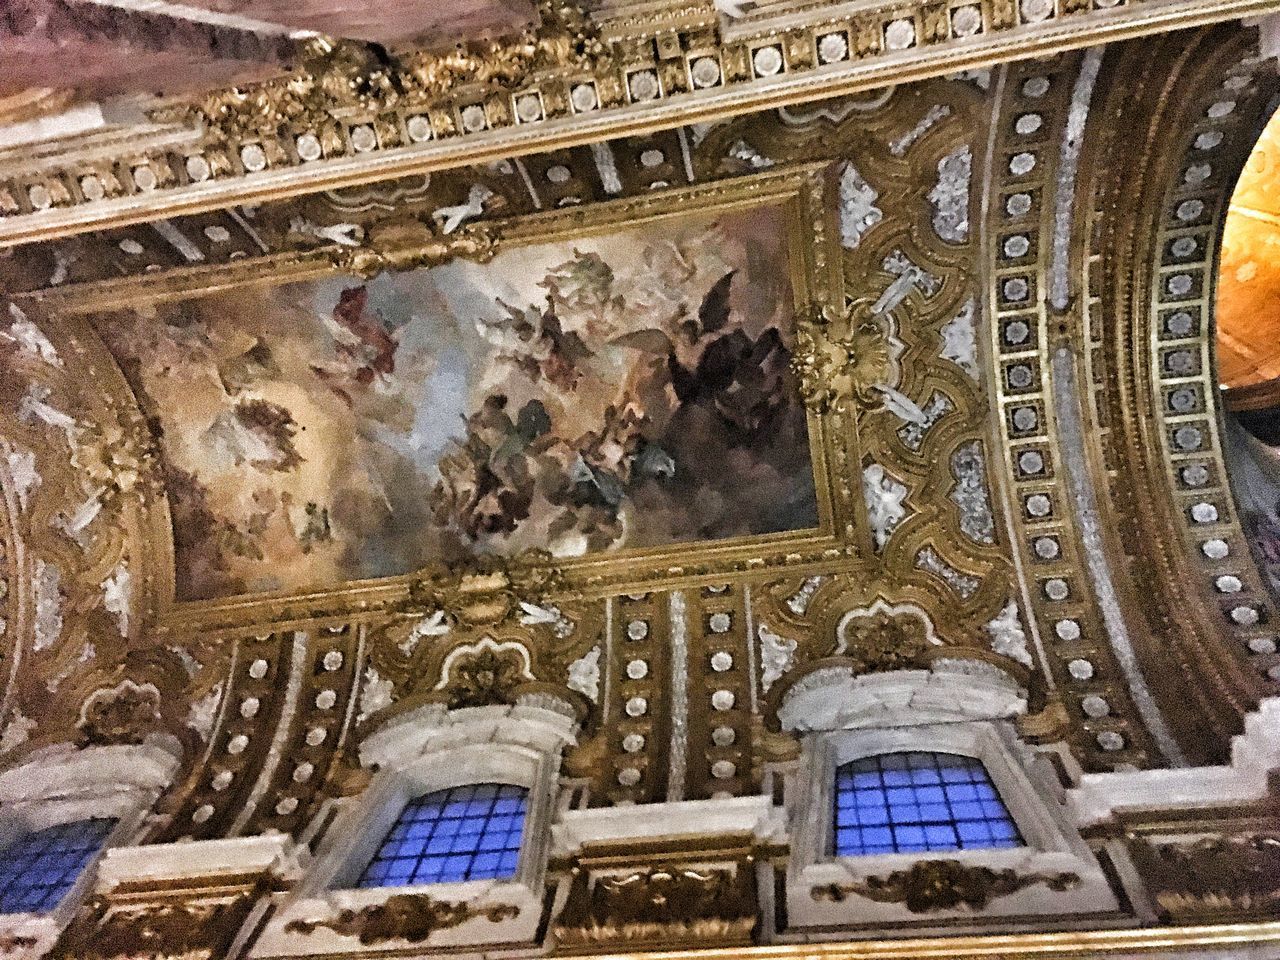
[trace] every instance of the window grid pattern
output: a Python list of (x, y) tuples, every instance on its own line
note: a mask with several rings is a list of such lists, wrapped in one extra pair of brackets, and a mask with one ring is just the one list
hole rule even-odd
[(359, 887), (389, 887), (507, 877), (515, 875), (527, 805), (527, 790), (517, 786), (489, 783), (464, 786), (427, 794), (407, 804), (358, 882)]
[(117, 821), (103, 818), (69, 822), (22, 835), (0, 851), (0, 913), (42, 913), (53, 909), (68, 892), (105, 842)]
[(863, 758), (840, 766), (837, 770), (834, 825), (834, 851), (839, 857), (898, 852), (952, 851), (961, 849), (1017, 847), (1023, 843), (1016, 826), (980, 760), (966, 756), (933, 752), (898, 752)]

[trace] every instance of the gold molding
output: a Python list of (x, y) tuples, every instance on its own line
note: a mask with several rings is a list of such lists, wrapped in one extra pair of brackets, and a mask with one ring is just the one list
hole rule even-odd
[(785, 944), (700, 950), (694, 949), (612, 954), (609, 960), (993, 960), (1037, 960), (1041, 958), (1151, 955), (1155, 956), (1198, 948), (1227, 947), (1253, 947), (1264, 944), (1280, 944), (1280, 921), (1268, 922), (1111, 930), (1088, 930), (1055, 932), (892, 939), (868, 939), (826, 943)]
[[(500, 248), (551, 242), (685, 215), (691, 210), (720, 212), (776, 204), (784, 217), (796, 316), (843, 300), (843, 285), (835, 231), (828, 228), (827, 163), (811, 161), (721, 182), (649, 192), (600, 203), (557, 209), (470, 225), (449, 236), (415, 221), (394, 220), (385, 228), (375, 228), (359, 248), (339, 246), (272, 254), (213, 267), (195, 267), (52, 290), (38, 295), (42, 308), (80, 319), (140, 304), (192, 298), (245, 285), (291, 282), (346, 270), (365, 274), (439, 264), (456, 255), (485, 261)], [(687, 543), (562, 559), (556, 562), (556, 595), (602, 595), (632, 586), (646, 588), (793, 564), (824, 565), (856, 563), (862, 554), (854, 493), (838, 483), (828, 458), (829, 438), (848, 432), (843, 412), (809, 412), (810, 451), (818, 502), (817, 528), (719, 541), (699, 546), (696, 562), (691, 562)], [(353, 581), (338, 587), (288, 596), (283, 605), (314, 611), (320, 595), (329, 608), (370, 610), (412, 602), (413, 583), (438, 571), (426, 570), (376, 581)], [(161, 624), (187, 625), (195, 608), (204, 619), (230, 613), (237, 622), (267, 613), (275, 620), (282, 614), (282, 597), (260, 594), (223, 600), (162, 603)]]
[[(837, 95), (1125, 39), (1276, 11), (1278, 0), (1146, 0), (1108, 7), (1078, 9), (1038, 23), (1022, 23), (1013, 3), (983, 0), (981, 22), (973, 36), (956, 36), (947, 8), (922, 5), (908, 11), (870, 10), (831, 21), (819, 8), (788, 29), (728, 37), (708, 8), (695, 26), (665, 34), (643, 21), (612, 40), (610, 56), (598, 58), (595, 73), (570, 56), (565, 69), (519, 72), (503, 80), (501, 93), (488, 96), (469, 83), (419, 107), (422, 140), (410, 136), (407, 112), (347, 111), (345, 116), (291, 116), (287, 134), (228, 142), (219, 131), (194, 132), (191, 143), (147, 146), (132, 140), (117, 157), (95, 158), (69, 151), (14, 170), (0, 185), (0, 247), (180, 214), (421, 173), (528, 152), (558, 148)], [(757, 50), (773, 46), (783, 61), (774, 76), (763, 76), (752, 61)], [(908, 22), (911, 36), (904, 49), (889, 49), (888, 26)], [(818, 49), (821, 39), (839, 34), (841, 54), (825, 63)], [(302, 161), (296, 140), (306, 134), (316, 139), (320, 152), (312, 161)], [(595, 91), (588, 109), (573, 106), (573, 89), (589, 83)], [(649, 74), (642, 99), (630, 86), (632, 76)], [(714, 79), (708, 66), (696, 81), (692, 64), (705, 60), (715, 65)], [(517, 101), (533, 96), (539, 105), (523, 114)], [(321, 126), (331, 127), (337, 139), (323, 144)], [(473, 106), (482, 109), (469, 123), (462, 113)]]

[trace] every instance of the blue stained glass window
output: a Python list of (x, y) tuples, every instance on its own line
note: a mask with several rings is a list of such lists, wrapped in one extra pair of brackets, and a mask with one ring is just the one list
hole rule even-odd
[(836, 773), (833, 850), (838, 857), (897, 852), (949, 851), (978, 848), (1004, 848), (1020, 846), (1023, 839), (981, 762), (974, 758), (939, 752), (899, 752), (867, 757), (840, 766)]
[(79, 876), (103, 846), (116, 821), (104, 818), (71, 822), (24, 834), (0, 850), (0, 913), (45, 912), (52, 910), (75, 883)]
[(515, 872), (522, 838), (528, 790), (507, 784), (487, 783), (453, 788), (425, 795), (408, 803), (357, 883), (361, 887), (386, 887), (511, 877)]

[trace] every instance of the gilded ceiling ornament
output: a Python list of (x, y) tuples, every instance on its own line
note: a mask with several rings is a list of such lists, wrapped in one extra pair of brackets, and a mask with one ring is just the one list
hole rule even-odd
[(855, 672), (861, 673), (909, 668), (918, 665), (921, 654), (930, 646), (938, 643), (932, 622), (924, 610), (912, 604), (889, 604), (878, 598), (871, 606), (850, 611), (841, 620), (837, 628), (837, 653), (853, 659)]
[(172, 901), (124, 902), (101, 896), (89, 902), (74, 922), (69, 934), (50, 956), (77, 960), (156, 959), (203, 960), (221, 954), (241, 924), (252, 902), (252, 896), (232, 894)]
[(329, 256), (334, 267), (369, 279), (384, 271), (400, 271), (441, 265), (457, 258), (483, 263), (493, 259), (499, 248), (498, 234), (489, 224), (470, 225), (449, 233), (440, 233), (417, 221), (383, 227), (357, 246), (339, 240)]
[(534, 680), (529, 653), (525, 647), (513, 641), (498, 642), (486, 636), (475, 644), (458, 647), (446, 657), (441, 669), (441, 680), (435, 687), (446, 694), (450, 709), (497, 704), (514, 703), (515, 690), (520, 684)]
[(415, 608), (426, 612), (431, 623), (419, 632), (424, 636), (444, 636), (452, 620), (473, 626), (490, 626), (518, 619), (528, 625), (544, 622), (558, 627), (561, 617), (545, 618), (534, 614), (551, 611), (543, 601), (548, 594), (563, 585), (563, 574), (548, 552), (530, 549), (511, 559), (491, 556), (476, 559), (466, 567), (450, 567), (442, 563), (423, 569), (409, 585), (410, 601)]
[(1150, 879), (1157, 888), (1155, 899), (1162, 912), (1172, 917), (1228, 911), (1252, 911), (1272, 916), (1280, 907), (1280, 834), (1269, 832), (1236, 836), (1217, 835), (1178, 839), (1161, 843), (1145, 842), (1142, 859), (1152, 865)]
[(466, 42), (446, 51), (393, 55), (380, 45), (320, 36), (307, 43), (300, 68), (285, 76), (212, 94), (190, 107), (196, 118), (227, 142), (250, 136), (272, 137), (284, 126), (314, 133), (334, 122), (354, 115), (373, 116), (400, 108), (427, 108), (444, 95), (463, 88), (473, 88), (478, 95), (517, 90), (541, 71), (569, 69), (593, 72), (607, 50), (590, 18), (577, 4), (563, 0), (538, 0), (539, 24), (513, 37)]
[(797, 320), (792, 368), (800, 382), (802, 395), (807, 406), (819, 414), (844, 410), (851, 399), (864, 406), (876, 406), (884, 401), (885, 388), (891, 389), (897, 384), (900, 373), (897, 359), (902, 347), (893, 334), (893, 324), (887, 314), (874, 312), (867, 300), (851, 302), (843, 313), (829, 306), (818, 306), (809, 316)]
[(344, 909), (331, 919), (309, 920), (292, 920), (285, 928), (286, 932), (310, 935), (320, 928), (327, 928), (342, 936), (355, 937), (365, 946), (397, 941), (422, 944), (437, 932), (457, 927), (471, 920), (483, 918), (495, 923), (518, 917), (519, 907), (512, 904), (475, 905), (470, 903), (441, 900), (425, 894), (396, 894), (383, 903), (370, 905), (359, 909)]
[(93, 692), (82, 704), (77, 729), (86, 743), (100, 745), (141, 743), (160, 720), (160, 691), (151, 683), (138, 684), (126, 678), (112, 688), (101, 688)]
[(985, 866), (969, 865), (953, 859), (920, 860), (907, 869), (892, 872), (884, 877), (871, 876), (851, 883), (834, 883), (813, 888), (810, 895), (817, 901), (843, 902), (851, 894), (884, 903), (904, 904), (911, 913), (922, 913), (966, 907), (981, 911), (992, 901), (1037, 884), (1043, 884), (1055, 892), (1063, 892), (1079, 885), (1080, 877), (1069, 872), (1019, 874), (1013, 869), (994, 869)]
[(597, 876), (592, 884), (587, 870), (576, 868), (568, 900), (555, 925), (556, 936), (559, 943), (586, 945), (613, 942), (654, 942), (676, 940), (746, 941), (755, 925), (757, 909), (749, 862), (729, 866), (703, 867), (679, 866)]

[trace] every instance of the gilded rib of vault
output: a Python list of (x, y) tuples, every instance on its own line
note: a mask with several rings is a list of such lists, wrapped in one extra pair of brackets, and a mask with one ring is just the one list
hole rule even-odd
[[(530, 151), (515, 143), (471, 164), (198, 210), (19, 247), (0, 261), (7, 301), (0, 322), (0, 529), (4, 642), (0, 759), (9, 764), (51, 745), (178, 740), (184, 777), (164, 798), (153, 839), (300, 831), (326, 800), (361, 787), (354, 745), (389, 717), (429, 703), (476, 707), (552, 691), (573, 701), (585, 733), (564, 761), (595, 805), (748, 795), (800, 748), (777, 719), (785, 698), (822, 670), (859, 675), (959, 659), (1002, 671), (1030, 692), (1021, 732), (1087, 772), (1221, 760), (1243, 714), (1274, 687), (1275, 646), (1264, 642), (1271, 604), (1247, 558), (1218, 458), (1208, 342), (1215, 230), (1274, 78), (1244, 29), (1223, 26), (1008, 64), (985, 64), (928, 79)], [(201, 104), (230, 166), (257, 164), (247, 133), (273, 168), (302, 161), (270, 153), (262, 112), (227, 96)], [(595, 69), (599, 52), (575, 20), (570, 47), (530, 42), (518, 69)], [(298, 153), (311, 150), (315, 86), (264, 101)], [(367, 72), (380, 144), (401, 100), (454, 88), (421, 71), (409, 93)], [(699, 86), (699, 49), (684, 47), (659, 70)], [(326, 158), (340, 149), (337, 121), (313, 135)], [(1132, 142), (1116, 115), (1149, 122), (1144, 144)], [(1223, 597), (1223, 563), (1245, 586)]]

